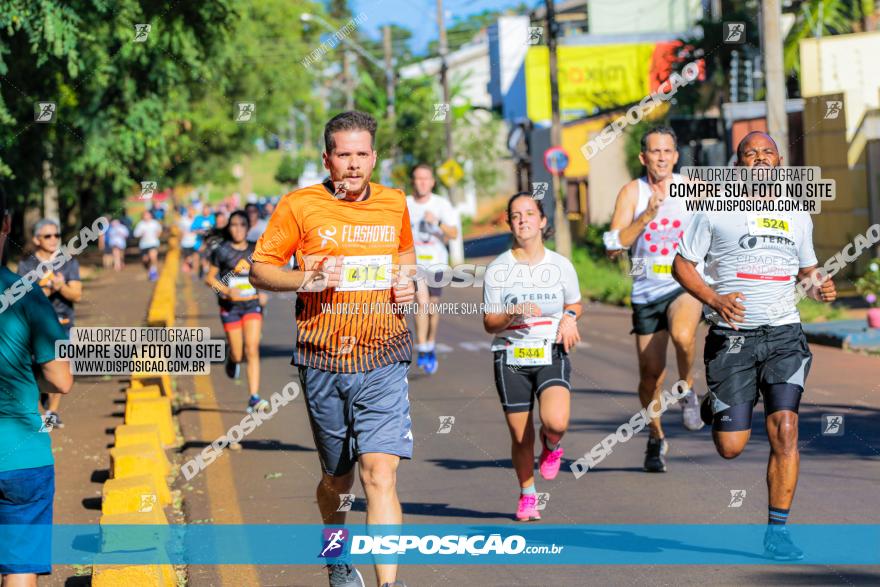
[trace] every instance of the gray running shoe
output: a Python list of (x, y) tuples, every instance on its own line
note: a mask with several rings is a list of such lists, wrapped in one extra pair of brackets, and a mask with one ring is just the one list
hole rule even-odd
[(668, 451), (668, 442), (664, 439), (649, 437), (644, 464), (645, 471), (650, 472), (666, 472), (667, 468), (665, 455)]
[(800, 560), (804, 558), (804, 552), (794, 544), (786, 526), (777, 526), (769, 525), (765, 534), (764, 541), (765, 555), (775, 560), (782, 561)]
[(705, 424), (702, 419), (700, 413), (700, 404), (699, 399), (695, 391), (692, 389), (681, 399), (682, 409), (682, 421), (685, 428), (691, 431), (697, 431), (703, 428)]
[(366, 587), (361, 574), (353, 565), (347, 564), (331, 564), (327, 566), (330, 587)]
[(401, 580), (397, 580), (393, 583), (385, 583), (381, 586), (384, 587), (407, 587), (405, 583)]

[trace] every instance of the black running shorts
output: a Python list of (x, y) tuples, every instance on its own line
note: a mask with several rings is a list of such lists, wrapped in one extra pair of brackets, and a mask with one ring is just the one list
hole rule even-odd
[(800, 398), (813, 359), (800, 323), (778, 326), (763, 326), (753, 329), (738, 331), (713, 325), (708, 333), (704, 350), (704, 360), (713, 416), (713, 429), (721, 431), (748, 430), (751, 426), (751, 415), (760, 393), (764, 398), (766, 415), (783, 410), (798, 412)]
[(570, 390), (571, 364), (568, 355), (561, 344), (553, 344), (552, 349), (552, 363), (549, 365), (520, 367), (507, 364), (507, 351), (494, 351), (494, 368), (496, 388), (505, 413), (526, 412), (533, 410), (534, 401), (547, 387), (560, 386)]
[(632, 318), (633, 330), (630, 332), (640, 335), (652, 334), (661, 331), (668, 330), (668, 308), (678, 297), (685, 293), (685, 289), (678, 289), (652, 302), (643, 304), (632, 304), (633, 313)]

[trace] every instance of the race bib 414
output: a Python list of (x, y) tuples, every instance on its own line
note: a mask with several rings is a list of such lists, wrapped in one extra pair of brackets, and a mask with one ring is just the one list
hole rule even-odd
[(340, 291), (382, 290), (391, 288), (393, 276), (391, 255), (368, 255), (364, 256), (347, 256), (343, 258), (340, 282), (336, 289)]

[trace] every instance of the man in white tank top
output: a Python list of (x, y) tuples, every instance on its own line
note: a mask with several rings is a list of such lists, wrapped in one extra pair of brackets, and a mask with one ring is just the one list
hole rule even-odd
[[(679, 240), (690, 220), (691, 214), (685, 211), (680, 201), (668, 197), (670, 184), (684, 180), (672, 171), (679, 157), (674, 130), (667, 127), (658, 127), (649, 131), (642, 137), (640, 159), (647, 172), (645, 177), (628, 182), (618, 194), (610, 232), (605, 234), (606, 247), (612, 260), (629, 248), (633, 266), (633, 323), (640, 374), (639, 395), (642, 407), (647, 407), (653, 399), (659, 403), (666, 366), (667, 345), (671, 337), (676, 353), (679, 379), (687, 381), (692, 391), (683, 398), (683, 423), (689, 430), (699, 430), (703, 425), (699, 415), (699, 400), (693, 390), (692, 368), (695, 354), (695, 333), (700, 320), (702, 304), (683, 289), (672, 277), (672, 263), (679, 246)], [(649, 422), (650, 433), (644, 466), (648, 472), (665, 472), (668, 447), (658, 416)]]

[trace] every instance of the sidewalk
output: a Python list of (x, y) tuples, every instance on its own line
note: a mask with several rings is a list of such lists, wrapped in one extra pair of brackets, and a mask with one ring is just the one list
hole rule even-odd
[[(72, 390), (61, 402), (60, 411), (65, 427), (51, 432), (56, 474), (56, 494), (54, 506), (54, 524), (98, 524), (101, 513), (101, 494), (103, 482), (109, 477), (109, 447), (113, 442), (113, 429), (124, 422), (121, 417), (125, 401), (122, 392), (128, 379), (122, 376), (77, 376)], [(142, 266), (131, 256), (125, 270), (119, 274), (109, 270), (94, 271), (95, 279), (83, 282), (83, 299), (76, 307), (76, 325), (81, 326), (143, 326), (153, 287)], [(71, 587), (90, 585), (90, 575), (92, 568), (56, 565), (51, 576), (39, 579), (40, 586)]]
[(876, 352), (880, 351), (880, 329), (873, 329), (868, 327), (866, 320), (862, 318), (857, 320), (839, 320), (827, 322), (819, 322), (803, 325), (809, 342), (853, 350), (870, 351)]

